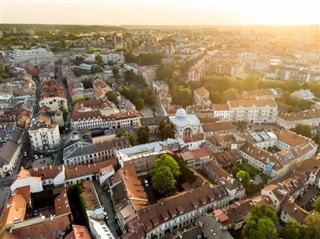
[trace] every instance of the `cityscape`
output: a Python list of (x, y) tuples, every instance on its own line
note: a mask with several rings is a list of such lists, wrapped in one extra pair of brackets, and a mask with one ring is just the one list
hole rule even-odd
[(147, 1), (143, 0), (112, 1), (106, 0), (82, 1), (70, 0), (60, 1), (2, 0), (1, 4), (0, 59), (0, 239), (265, 239), (320, 239), (320, 35), (319, 2), (306, 0), (304, 4), (290, 1), (212, 0)]

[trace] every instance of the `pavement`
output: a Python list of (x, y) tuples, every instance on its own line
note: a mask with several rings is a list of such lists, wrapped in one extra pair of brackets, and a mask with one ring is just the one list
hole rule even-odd
[(149, 107), (145, 106), (140, 110), (139, 111), (143, 116), (143, 117), (147, 118), (148, 117), (154, 117), (153, 114), (153, 112)]

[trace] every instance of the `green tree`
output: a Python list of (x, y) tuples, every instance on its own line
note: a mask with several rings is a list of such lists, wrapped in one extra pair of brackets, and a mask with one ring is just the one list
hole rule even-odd
[(137, 136), (137, 140), (139, 144), (144, 144), (149, 142), (150, 140), (150, 134), (148, 126), (140, 126), (138, 129)]
[(116, 137), (120, 137), (124, 136), (128, 137), (131, 145), (135, 145), (137, 140), (134, 134), (130, 133), (129, 131), (125, 130), (126, 131), (122, 131), (116, 135), (118, 136)]
[(113, 66), (112, 68), (112, 72), (115, 78), (117, 78), (119, 74), (119, 68), (117, 66)]
[(91, 72), (92, 74), (99, 73), (103, 72), (104, 71), (102, 67), (96, 64), (95, 64), (91, 66)]
[(222, 97), (223, 102), (227, 102), (229, 100), (237, 100), (241, 97), (240, 96), (237, 89), (233, 88), (229, 89), (223, 92)]
[(292, 129), (292, 131), (297, 132), (295, 133), (300, 134), (306, 137), (307, 137), (311, 138), (312, 134), (311, 131), (311, 127), (308, 125), (301, 124), (297, 124), (295, 128)]
[(95, 59), (97, 64), (102, 67), (104, 66), (104, 61), (102, 56), (101, 55), (97, 55)]
[(313, 209), (319, 213), (320, 213), (320, 196), (317, 196), (317, 197), (313, 205)]
[(174, 127), (171, 123), (167, 124), (163, 121), (161, 121), (158, 127), (160, 135), (163, 140), (169, 138), (174, 138)]
[(262, 205), (260, 206), (256, 206), (252, 209), (250, 214), (249, 215), (246, 219), (246, 223), (244, 227), (243, 228), (242, 235), (247, 238), (250, 239), (270, 239), (277, 238), (277, 233), (276, 226), (278, 223), (278, 221), (275, 210), (270, 206), (268, 205)]
[(236, 174), (236, 178), (240, 181), (244, 183), (248, 182), (248, 181), (250, 177), (248, 172), (243, 170), (241, 170)]
[(162, 194), (173, 188), (174, 188), (176, 181), (169, 167), (162, 165), (161, 166), (152, 171), (151, 175), (152, 175), (151, 181), (153, 186), (158, 192)]
[(284, 228), (280, 231), (280, 235), (282, 239), (300, 239), (302, 238), (303, 230), (302, 226), (296, 221), (294, 220), (289, 220), (286, 224)]
[(320, 239), (320, 213), (315, 211), (311, 214), (308, 215), (305, 220), (305, 224), (303, 225), (304, 231), (304, 239)]
[(142, 109), (144, 106), (144, 102), (143, 98), (140, 97), (138, 98), (133, 99), (132, 103), (135, 105), (138, 110)]
[(105, 95), (109, 101), (110, 101), (117, 105), (118, 103), (117, 94), (115, 92), (111, 91), (110, 91), (105, 94)]
[(171, 155), (167, 154), (163, 154), (161, 157), (156, 160), (155, 169), (156, 171), (158, 167), (165, 166), (169, 168), (172, 173), (174, 177), (177, 177), (181, 175), (180, 168), (179, 164), (176, 161)]
[(113, 66), (114, 64), (114, 62), (110, 60), (106, 63), (110, 66)]

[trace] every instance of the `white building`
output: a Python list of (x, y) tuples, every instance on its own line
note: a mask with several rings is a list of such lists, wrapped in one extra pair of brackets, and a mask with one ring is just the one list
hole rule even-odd
[(278, 107), (276, 103), (272, 98), (267, 100), (236, 100), (228, 101), (227, 104), (213, 105), (214, 112), (214, 116), (222, 120), (226, 120), (228, 116), (228, 120), (234, 122), (239, 122), (241, 121), (253, 123), (272, 123), (276, 122), (277, 113)]
[(103, 59), (104, 63), (106, 64), (110, 61), (111, 61), (115, 64), (120, 64), (124, 63), (124, 58), (123, 54), (115, 53), (109, 53), (105, 54), (100, 54), (100, 55)]
[(295, 128), (297, 124), (301, 124), (308, 125), (312, 128), (320, 125), (320, 109), (309, 109), (304, 111), (293, 113), (289, 113), (279, 112), (277, 118), (277, 124), (287, 130), (293, 128)]
[(33, 193), (43, 191), (43, 185), (42, 187), (41, 177), (37, 177), (31, 176), (31, 175), (30, 171), (22, 168), (17, 175), (17, 177), (10, 187), (12, 193), (13, 192), (14, 192), (16, 188), (18, 188), (26, 186), (30, 186), (30, 192)]
[(20, 152), (22, 145), (22, 144), (17, 143), (10, 140), (8, 140), (0, 149), (0, 177), (4, 178), (5, 177), (11, 175), (17, 165), (19, 161)]
[(58, 187), (63, 186), (65, 181), (65, 167), (62, 165), (54, 165), (56, 166), (49, 165), (51, 166), (45, 167), (34, 168), (29, 171), (32, 177), (40, 177), (43, 187), (52, 187), (50, 186)]
[(40, 64), (54, 62), (54, 55), (52, 52), (52, 51), (42, 48), (36, 48), (38, 49), (24, 50), (15, 49), (13, 52), (13, 59), (15, 64), (18, 64), (22, 62), (29, 62), (33, 65), (36, 66)]
[(175, 135), (176, 139), (178, 137), (183, 138), (186, 136), (192, 136), (203, 132), (201, 126), (200, 121), (196, 115), (187, 115), (184, 109), (180, 108), (181, 109), (178, 109), (175, 115), (176, 116), (170, 116), (169, 118), (172, 124), (174, 125), (175, 129)]
[(40, 108), (44, 106), (45, 106), (53, 110), (59, 110), (62, 105), (65, 110), (69, 109), (68, 108), (67, 101), (64, 91), (63, 87), (59, 81), (55, 79), (49, 79), (51, 80), (44, 81), (42, 84), (42, 89), (40, 97), (39, 104)]
[(53, 124), (51, 123), (51, 119), (47, 116), (43, 114), (38, 117), (38, 119), (32, 121), (29, 130), (29, 135), (31, 143), (32, 146), (35, 151), (42, 151), (53, 150), (57, 149), (60, 145), (60, 139), (61, 141), (60, 135), (59, 128), (58, 124)]

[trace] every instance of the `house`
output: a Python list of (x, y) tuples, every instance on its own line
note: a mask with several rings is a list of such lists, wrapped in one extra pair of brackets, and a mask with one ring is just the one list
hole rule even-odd
[(218, 209), (214, 210), (213, 214), (217, 221), (221, 223), (222, 229), (223, 230), (227, 230), (232, 229), (236, 230), (242, 228), (245, 222), (246, 217), (248, 216), (252, 209), (255, 205), (261, 205), (270, 204), (272, 203), (271, 199), (267, 196), (262, 196), (260, 195), (251, 199), (247, 199), (241, 200), (230, 205), (222, 209)]
[(68, 108), (67, 101), (62, 84), (57, 80), (55, 79), (52, 79), (42, 82), (42, 89), (39, 102), (39, 107), (46, 106), (53, 110), (56, 110), (61, 109), (62, 106), (66, 111)]
[(104, 81), (98, 78), (97, 78), (91, 83), (93, 84), (93, 88), (95, 97), (95, 99), (102, 99), (106, 97), (105, 94), (113, 90), (104, 82)]
[(280, 220), (285, 223), (286, 223), (290, 220), (293, 220), (299, 223), (300, 224), (304, 224), (304, 222), (306, 218), (309, 214), (306, 210), (297, 205), (292, 197), (287, 197), (282, 204), (281, 209)]
[(120, 228), (123, 232), (126, 232), (126, 227), (128, 222), (136, 217), (136, 211), (141, 208), (145, 207), (149, 205), (148, 199), (141, 182), (138, 177), (134, 164), (130, 163), (125, 165), (118, 170), (115, 175), (109, 178), (109, 186), (112, 200), (114, 208), (116, 212), (116, 217), (118, 220)]
[(226, 121), (219, 121), (217, 122), (208, 123), (204, 123), (203, 122), (202, 127), (205, 137), (215, 136), (220, 135), (224, 135), (228, 134), (235, 133), (237, 128), (235, 125), (230, 122)]
[(0, 228), (1, 228), (17, 223), (24, 221), (26, 214), (28, 205), (31, 206), (30, 187), (31, 186), (25, 186), (17, 188), (12, 192), (12, 194), (5, 204), (1, 215), (0, 224)]
[(42, 217), (40, 216), (25, 220), (21, 222), (13, 224), (9, 232), (17, 238), (21, 239), (40, 238), (59, 238), (64, 236), (67, 228), (71, 226), (73, 220), (71, 210), (69, 204), (66, 187), (64, 188), (59, 195), (55, 198), (54, 203), (54, 211), (52, 216), (46, 217)]
[(0, 176), (3, 178), (7, 176), (11, 175), (16, 166), (17, 166), (20, 153), (20, 150), (22, 146), (22, 144), (18, 144), (17, 142), (13, 142), (12, 140), (8, 140), (0, 149)]
[[(103, 160), (105, 161), (100, 161), (95, 163), (85, 164), (87, 165), (82, 164), (74, 167), (70, 167), (65, 169), (65, 185), (77, 184), (79, 182), (87, 180), (91, 180), (91, 181), (99, 179), (100, 175), (100, 170), (105, 168), (111, 165), (116, 165), (116, 160)], [(105, 177), (108, 176), (113, 175), (111, 174), (115, 171), (111, 170), (107, 171)]]
[(131, 221), (133, 223), (128, 222), (128, 234), (132, 233), (142, 228), (146, 239), (156, 238), (160, 238), (168, 234), (172, 235), (176, 231), (194, 222), (200, 216), (204, 215), (210, 210), (223, 207), (229, 203), (229, 199), (226, 190), (221, 186), (212, 187), (208, 184), (205, 184), (195, 189), (181, 193), (177, 195), (159, 200), (157, 203), (138, 209), (137, 212), (138, 217), (133, 218)]
[(320, 160), (315, 158), (311, 158), (303, 161), (301, 165), (297, 168), (297, 171), (299, 171), (305, 174), (308, 178), (308, 183), (309, 185), (313, 185), (319, 189), (320, 189)]
[(29, 170), (22, 168), (21, 169), (17, 175), (16, 179), (14, 181), (10, 187), (11, 191), (12, 192), (13, 192), (18, 188), (28, 186), (30, 186), (30, 192), (33, 193), (43, 191), (42, 180), (41, 182), (41, 177), (33, 176), (31, 174)]
[(242, 162), (242, 157), (238, 151), (239, 150), (226, 150), (226, 151), (214, 153), (212, 155), (213, 159), (220, 165), (224, 168), (226, 167), (230, 167), (237, 164)]
[(195, 90), (194, 91), (194, 103), (198, 105), (211, 105), (212, 103), (209, 98), (209, 91), (203, 87), (199, 88)]
[(212, 109), (213, 107), (213, 114), (214, 118), (216, 118), (222, 121), (229, 121), (230, 117), (229, 105), (227, 104), (213, 104)]
[(312, 129), (313, 128), (320, 125), (320, 109), (306, 109), (308, 110), (292, 113), (279, 112), (277, 118), (277, 124), (287, 130), (294, 128), (299, 124), (309, 125)]
[(190, 151), (188, 150), (177, 154), (183, 161), (186, 164), (190, 167), (192, 167), (198, 169), (203, 168), (204, 165), (208, 162), (212, 160), (212, 158), (210, 152), (205, 148), (201, 148), (199, 149), (198, 149)]
[(55, 166), (49, 165), (51, 166), (45, 167), (33, 168), (29, 171), (32, 177), (39, 177), (41, 178), (42, 186), (45, 187), (59, 187), (64, 185), (65, 177), (65, 167), (62, 165), (53, 165)]

